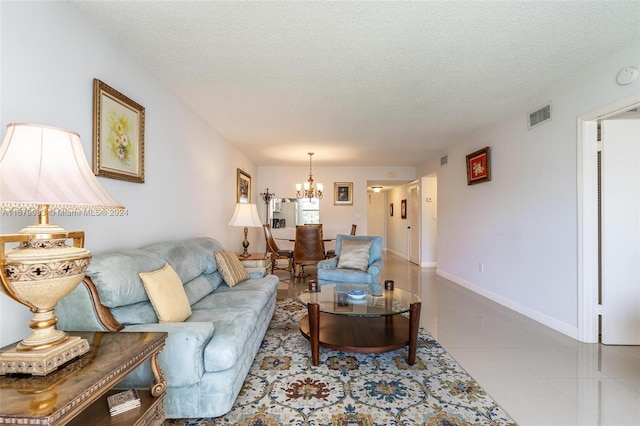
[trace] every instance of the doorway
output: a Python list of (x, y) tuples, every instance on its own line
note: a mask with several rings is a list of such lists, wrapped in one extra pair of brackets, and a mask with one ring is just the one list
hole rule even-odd
[(605, 344), (640, 345), (640, 150), (640, 114), (638, 108), (600, 121), (600, 131), (602, 148), (600, 182), (601, 193), (600, 202), (600, 265), (599, 300), (601, 308), (600, 341)]
[[(612, 311), (611, 306), (605, 308), (607, 301), (602, 299), (599, 285), (601, 281), (604, 288), (611, 285), (611, 278), (601, 274), (608, 268), (600, 260), (608, 261), (600, 252), (601, 237), (606, 234), (600, 234), (599, 193), (606, 204), (607, 194), (599, 191), (599, 170), (597, 158), (601, 147), (599, 140), (598, 123), (640, 106), (640, 93), (579, 117), (578, 124), (578, 239), (578, 340), (588, 343), (596, 343), (600, 341), (601, 317)], [(629, 287), (639, 294), (627, 294), (627, 301), (634, 299), (640, 303), (640, 292), (637, 281)], [(640, 333), (632, 327), (628, 336), (627, 344), (633, 344), (634, 335)], [(612, 247), (602, 246), (602, 253), (611, 253)], [(606, 145), (600, 155), (607, 156)], [(627, 317), (625, 323), (634, 323), (634, 320)], [(632, 194), (631, 199), (638, 200), (638, 194)], [(638, 310), (629, 315), (640, 315)], [(637, 268), (637, 253), (634, 264)], [(638, 244), (636, 235), (635, 243), (637, 248)], [(636, 185), (635, 191), (640, 191)], [(603, 191), (608, 190), (604, 186)], [(608, 319), (616, 319), (609, 316)]]

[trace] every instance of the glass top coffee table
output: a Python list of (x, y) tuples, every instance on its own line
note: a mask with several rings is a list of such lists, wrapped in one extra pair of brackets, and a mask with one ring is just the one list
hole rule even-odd
[[(341, 351), (360, 353), (377, 353), (389, 351), (409, 346), (407, 361), (412, 366), (415, 362), (419, 326), (421, 299), (416, 295), (402, 289), (383, 290), (381, 296), (374, 296), (367, 293), (361, 298), (352, 297), (347, 293), (356, 288), (362, 289), (362, 285), (356, 287), (352, 284), (321, 285), (318, 292), (302, 291), (297, 299), (306, 306), (309, 314), (300, 320), (300, 330), (303, 336), (310, 341), (313, 365), (319, 365), (319, 346)], [(408, 317), (402, 314), (409, 313)]]

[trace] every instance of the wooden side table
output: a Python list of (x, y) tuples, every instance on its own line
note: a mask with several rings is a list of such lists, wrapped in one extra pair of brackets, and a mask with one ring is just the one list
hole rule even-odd
[(255, 253), (248, 253), (251, 255), (247, 257), (240, 257), (241, 252), (237, 252), (238, 257), (244, 266), (250, 268), (258, 267), (269, 268), (271, 267), (271, 252)]
[[(56, 371), (46, 376), (31, 376), (12, 374), (0, 377), (0, 424), (59, 425), (163, 425), (165, 418), (163, 404), (166, 387), (166, 379), (157, 362), (158, 355), (164, 347), (167, 333), (135, 332), (67, 332), (73, 336), (79, 335), (89, 341), (92, 350), (82, 356), (62, 366)], [(112, 389), (119, 381), (149, 358), (154, 378), (148, 390), (138, 390), (142, 406), (121, 414), (111, 417), (106, 399), (108, 395), (119, 392)]]

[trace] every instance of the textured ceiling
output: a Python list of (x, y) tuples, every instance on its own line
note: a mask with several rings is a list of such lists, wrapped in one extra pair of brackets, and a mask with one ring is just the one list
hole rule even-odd
[(561, 81), (624, 48), (640, 36), (640, 1), (534, 1), (316, 2), (116, 1), (75, 1), (75, 5), (150, 70), (229, 141), (237, 146), (259, 165), (308, 165), (307, 151), (315, 152), (313, 165), (411, 166), (443, 153), (448, 146), (518, 110), (536, 109), (532, 102), (544, 88)]

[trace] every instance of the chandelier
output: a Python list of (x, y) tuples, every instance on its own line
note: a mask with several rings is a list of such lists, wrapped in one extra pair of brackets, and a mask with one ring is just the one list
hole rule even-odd
[(323, 184), (317, 182), (317, 189), (314, 185), (314, 181), (312, 175), (312, 156), (314, 155), (313, 151), (308, 153), (309, 157), (310, 168), (308, 180), (304, 184), (296, 183), (296, 191), (297, 189), (296, 198), (303, 198), (305, 197), (310, 199), (314, 198), (323, 199)]

